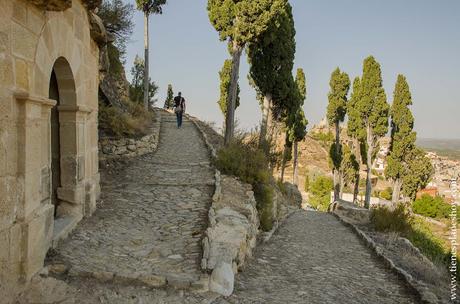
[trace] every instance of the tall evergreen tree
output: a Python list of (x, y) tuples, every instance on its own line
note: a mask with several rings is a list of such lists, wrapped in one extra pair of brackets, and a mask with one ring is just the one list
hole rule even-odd
[(218, 33), (221, 41), (228, 41), (232, 58), (232, 75), (230, 83), (229, 96), (229, 101), (227, 104), (225, 142), (227, 145), (233, 137), (234, 127), (234, 113), (237, 97), (237, 88), (241, 55), (247, 43), (254, 42), (260, 35), (266, 31), (270, 22), (279, 12), (283, 10), (287, 0), (208, 0), (207, 8), (210, 21)]
[(292, 71), (294, 62), (295, 48), (295, 34), (294, 21), (290, 4), (286, 3), (284, 9), (271, 20), (266, 31), (255, 42), (248, 44), (248, 60), (250, 64), (250, 78), (258, 93), (263, 96), (262, 109), (262, 120), (259, 139), (259, 146), (264, 146), (271, 141), (271, 135), (273, 116), (280, 121), (279, 113), (273, 113), (273, 107), (282, 108), (281, 102), (287, 100), (290, 88), (286, 83), (292, 76)]
[(354, 184), (353, 197), (353, 202), (356, 202), (359, 191), (359, 181), (360, 177), (359, 175), (361, 167), (364, 157), (362, 157), (363, 152), (365, 153), (364, 149), (365, 133), (359, 111), (356, 105), (360, 98), (360, 78), (356, 77), (353, 82), (353, 89), (350, 100), (347, 103), (347, 112), (348, 116), (347, 127), (347, 134), (352, 140), (352, 152), (358, 164), (358, 169), (355, 178), (358, 182)]
[(306, 126), (308, 125), (308, 121), (305, 116), (303, 109), (304, 102), (306, 98), (307, 91), (306, 90), (306, 78), (303, 69), (299, 68), (297, 72), (295, 81), (298, 95), (298, 106), (294, 120), (295, 121), (292, 130), (291, 136), (294, 143), (293, 148), (293, 183), (297, 185), (298, 181), (298, 143), (304, 139), (307, 133), (306, 130)]
[(173, 103), (174, 95), (173, 88), (171, 84), (168, 84), (167, 95), (165, 102), (165, 103), (164, 107), (168, 109), (172, 108), (173, 107)]
[[(145, 80), (151, 79), (149, 77), (149, 16), (152, 14), (162, 14), (162, 6), (165, 5), (167, 0), (136, 0), (137, 8), (144, 13), (144, 70)], [(149, 87), (149, 81), (144, 81), (144, 101), (143, 99), (145, 109), (148, 109), (149, 103), (148, 97)]]
[(347, 97), (350, 86), (350, 81), (349, 77), (345, 72), (341, 72), (339, 68), (336, 68), (331, 75), (330, 84), (330, 91), (328, 95), (329, 103), (327, 109), (327, 117), (329, 124), (335, 126), (335, 143), (331, 150), (331, 158), (333, 161), (334, 166), (333, 170), (334, 176), (334, 200), (339, 199), (341, 186), (340, 181), (341, 180), (340, 173), (340, 166), (342, 155), (340, 140), (340, 123), (343, 122), (346, 114), (347, 106)]
[(413, 130), (414, 122), (414, 118), (409, 108), (412, 103), (411, 93), (406, 78), (402, 75), (398, 75), (394, 93), (393, 103), (390, 110), (391, 124), (391, 134), (390, 151), (387, 160), (387, 165), (385, 169), (385, 176), (393, 182), (393, 187), (392, 202), (395, 203), (399, 200), (400, 192), (403, 180), (403, 176), (407, 173), (409, 165), (409, 158), (413, 149), (415, 149), (416, 134)]
[(372, 188), (371, 179), (371, 173), (373, 157), (378, 146), (378, 140), (386, 134), (388, 130), (388, 122), (389, 106), (386, 100), (386, 95), (383, 86), (380, 65), (371, 55), (364, 60), (363, 67), (363, 74), (359, 84), (359, 97), (357, 101), (354, 105), (359, 113), (359, 120), (361, 123), (360, 130), (365, 136), (365, 147), (366, 151), (365, 158), (367, 165), (366, 189), (365, 202), (365, 207), (369, 209)]
[[(220, 81), (220, 97), (218, 103), (222, 113), (225, 118), (227, 111), (227, 105), (229, 94), (230, 86), (232, 71), (232, 59), (228, 59), (224, 61), (224, 65), (219, 73)], [(240, 98), (239, 96), (240, 88), (238, 84), (237, 89), (237, 97), (235, 109), (240, 105)]]
[(419, 148), (414, 148), (410, 153), (408, 159), (408, 167), (405, 174), (402, 178), (402, 191), (403, 195), (413, 200), (414, 200), (418, 191), (426, 186), (434, 173), (434, 169), (429, 159), (425, 156), (425, 152)]
[(341, 177), (341, 182), (340, 193), (342, 194), (344, 186), (350, 186), (352, 185), (356, 187), (357, 183), (359, 186), (359, 164), (355, 155), (352, 151), (349, 146), (343, 144), (343, 155), (342, 160), (340, 165)]

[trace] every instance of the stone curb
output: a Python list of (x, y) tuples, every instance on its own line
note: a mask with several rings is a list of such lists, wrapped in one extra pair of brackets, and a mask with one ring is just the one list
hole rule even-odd
[(71, 268), (68, 273), (69, 277), (90, 278), (94, 279), (100, 282), (124, 285), (129, 285), (142, 286), (154, 288), (162, 288), (171, 287), (178, 290), (187, 290), (199, 292), (207, 292), (209, 287), (209, 275), (203, 273), (198, 281), (190, 277), (184, 277), (183, 275), (175, 274), (160, 275), (152, 274), (149, 275), (145, 274), (117, 273), (109, 272), (90, 272), (73, 268)]
[(421, 303), (428, 304), (439, 304), (438, 298), (434, 299), (435, 295), (430, 292), (424, 283), (416, 280), (413, 276), (403, 269), (397, 266), (393, 260), (385, 254), (383, 249), (377, 244), (363, 231), (354, 224), (348, 221), (344, 218), (339, 215), (340, 214), (333, 213), (338, 220), (346, 226), (351, 228), (366, 244), (370, 248), (374, 251), (377, 256), (382, 259), (387, 266), (394, 272), (401, 277), (410, 288), (415, 292)]
[(299, 210), (293, 210), (295, 211), (290, 211), (285, 217), (278, 221), (276, 221), (273, 227), (270, 231), (262, 233), (260, 237), (260, 241), (259, 242), (265, 243), (269, 241), (272, 237), (284, 223), (287, 219), (297, 212), (301, 211)]

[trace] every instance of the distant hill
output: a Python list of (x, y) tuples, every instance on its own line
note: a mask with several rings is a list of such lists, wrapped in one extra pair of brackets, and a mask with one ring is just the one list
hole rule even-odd
[(424, 149), (428, 151), (432, 151), (436, 153), (441, 156), (445, 156), (456, 160), (460, 160), (460, 139), (437, 139), (419, 138), (417, 140), (417, 144)]

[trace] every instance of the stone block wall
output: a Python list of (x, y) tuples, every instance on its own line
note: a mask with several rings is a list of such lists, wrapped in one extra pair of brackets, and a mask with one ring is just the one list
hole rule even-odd
[[(80, 0), (57, 0), (49, 1), (57, 11), (48, 11), (45, 7), (36, 5), (39, 1), (11, 0), (0, 0), (0, 219), (0, 298), (2, 303), (9, 303), (17, 290), (42, 268), (45, 256), (54, 235), (55, 207), (51, 202), (51, 108), (56, 107), (59, 114), (61, 180), (58, 192), (59, 206), (57, 216), (72, 216), (78, 220), (94, 211), (99, 192), (97, 115), (98, 109), (98, 67), (99, 47), (91, 38), (88, 6)], [(59, 89), (59, 102), (49, 98), (51, 73), (55, 72)], [(60, 8), (60, 1), (65, 4)]]
[(159, 112), (155, 110), (154, 121), (151, 128), (147, 132), (148, 134), (139, 138), (123, 138), (119, 139), (109, 138), (100, 138), (99, 145), (99, 160), (101, 161), (123, 157), (132, 157), (142, 155), (156, 151), (159, 143), (160, 130), (161, 126), (161, 116)]

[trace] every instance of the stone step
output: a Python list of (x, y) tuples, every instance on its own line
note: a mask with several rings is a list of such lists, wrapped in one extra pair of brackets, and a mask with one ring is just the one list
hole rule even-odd
[(186, 273), (176, 273), (148, 274), (139, 272), (119, 273), (115, 272), (95, 271), (88, 270), (77, 267), (69, 267), (61, 263), (46, 265), (49, 275), (54, 276), (59, 276), (65, 273), (67, 273), (69, 277), (80, 278), (91, 278), (103, 283), (108, 283), (131, 286), (143, 286), (155, 288), (171, 287), (178, 290), (188, 290), (198, 292), (207, 292), (209, 289), (209, 283), (210, 277), (208, 274), (204, 273), (193, 275)]

